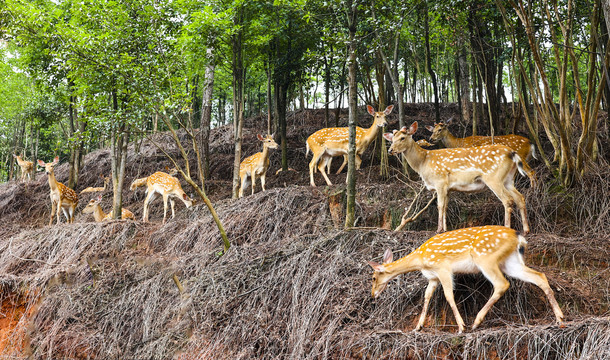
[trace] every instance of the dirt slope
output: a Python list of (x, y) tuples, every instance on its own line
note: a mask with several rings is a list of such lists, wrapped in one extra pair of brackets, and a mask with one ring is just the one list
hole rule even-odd
[[(540, 166), (541, 188), (533, 189), (521, 178), (518, 185), (526, 197), (533, 233), (528, 236), (527, 264), (546, 273), (568, 321), (563, 329), (556, 326), (543, 293), (537, 287), (512, 280), (510, 289), (494, 307), (479, 330), (457, 335), (453, 316), (440, 291), (434, 295), (424, 332), (412, 333), (422, 303), (425, 281), (418, 273), (401, 276), (374, 302), (370, 296), (370, 269), (365, 261), (379, 259), (387, 247), (401, 257), (430, 237), (436, 224), (436, 209), (428, 209), (407, 231), (396, 233), (379, 227), (393, 228), (420, 185), (415, 177), (411, 181), (394, 169), (390, 179), (382, 179), (368, 156), (358, 176), (358, 226), (368, 227), (348, 231), (342, 230), (344, 174), (331, 176), (338, 186), (309, 188), (303, 141), (320, 124), (320, 113), (293, 114), (289, 143), (293, 144), (289, 166), (296, 170), (270, 177), (269, 191), (237, 200), (230, 199), (231, 143), (228, 127), (212, 131), (214, 157), (209, 191), (233, 246), (221, 257), (222, 242), (205, 206), (199, 205), (187, 210), (179, 203), (177, 217), (161, 226), (162, 208), (159, 202), (152, 208), (151, 223), (120, 221), (97, 224), (80, 213), (73, 225), (47, 226), (50, 208), (45, 174), (27, 185), (12, 182), (0, 185), (0, 282), (1, 286), (0, 356), (43, 358), (250, 359), (314, 359), (322, 358), (495, 359), (535, 357), (548, 359), (603, 358), (610, 356), (610, 274), (608, 268), (610, 232), (607, 193), (610, 175), (606, 166), (596, 170), (576, 190), (560, 191)], [(452, 194), (448, 213), (451, 228), (502, 222), (502, 206), (490, 192), (474, 195)], [(457, 276), (455, 299), (468, 325), (493, 291), (483, 276)], [(128, 156), (127, 182), (169, 165), (151, 144), (143, 143)], [(99, 175), (111, 169), (107, 150), (88, 154), (78, 189), (100, 185)], [(246, 130), (245, 155), (258, 151), (254, 136), (263, 123), (251, 118)], [(144, 192), (124, 192), (125, 205), (140, 216)], [(58, 179), (67, 178), (67, 165), (57, 167)], [(272, 156), (272, 172), (279, 168), (279, 153)], [(417, 206), (426, 203), (431, 194), (424, 193)], [(409, 110), (416, 115), (427, 110), (423, 107)], [(109, 193), (103, 207), (110, 207)], [(10, 336), (12, 343), (1, 342)]]

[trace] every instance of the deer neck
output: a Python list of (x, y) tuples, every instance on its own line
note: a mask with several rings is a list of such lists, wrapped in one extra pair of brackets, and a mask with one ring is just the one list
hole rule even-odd
[(461, 147), (463, 144), (463, 140), (462, 138), (458, 138), (456, 137), (448, 131), (447, 130), (445, 136), (442, 137), (442, 142), (446, 148), (450, 148)]
[(59, 191), (57, 184), (56, 177), (55, 179), (54, 171), (51, 171), (48, 175), (48, 180), (50, 188), (52, 192)]
[(269, 147), (265, 146), (263, 146), (262, 156), (261, 157), (261, 161), (264, 163), (267, 158), (268, 158), (269, 154)]
[(100, 222), (104, 219), (106, 215), (99, 204), (96, 204), (93, 209), (93, 214), (96, 222)]
[(360, 146), (368, 146), (375, 138), (378, 132), (380, 127), (374, 122), (370, 128), (366, 129), (364, 136), (360, 141)]
[(401, 274), (414, 271), (421, 270), (423, 266), (423, 262), (420, 254), (414, 252), (400, 259), (388, 264), (384, 264), (385, 271), (384, 272), (389, 275), (393, 278)]
[(419, 173), (427, 157), (428, 151), (420, 147), (415, 141), (411, 139), (411, 144), (404, 153), (404, 155), (408, 163), (415, 171)]

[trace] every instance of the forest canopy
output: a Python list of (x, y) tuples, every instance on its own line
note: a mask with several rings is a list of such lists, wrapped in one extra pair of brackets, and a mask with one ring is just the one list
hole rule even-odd
[[(287, 170), (285, 132), (288, 111), (309, 108), (324, 108), (324, 127), (339, 125), (341, 109), (347, 106), (350, 33), (353, 29), (356, 61), (355, 83), (359, 106), (369, 104), (381, 109), (390, 104), (398, 105), (399, 126), (404, 126), (404, 103), (427, 102), (433, 104), (439, 122), (439, 103), (458, 102), (461, 122), (468, 125), (468, 133), (488, 135), (520, 132), (529, 136), (545, 164), (565, 187), (574, 184), (602, 152), (598, 129), (607, 126), (607, 117), (599, 117), (599, 111), (607, 109), (610, 95), (608, 23), (610, 8), (599, 0), (521, 1), (339, 1), (329, 0), (265, 1), (44, 1), (3, 0), (0, 24), (0, 180), (16, 178), (18, 170), (13, 154), (20, 154), (29, 159), (50, 159), (56, 155), (70, 162), (69, 186), (75, 187), (84, 154), (99, 148), (111, 147), (119, 170), (121, 150), (130, 143), (157, 132), (178, 129), (198, 129), (197, 141), (204, 161), (199, 177), (208, 176), (209, 153), (207, 145), (210, 128), (231, 124), (234, 130), (236, 167), (240, 162), (243, 119), (260, 114), (270, 134), (275, 132), (282, 142), (282, 167)], [(238, 178), (234, 173), (234, 196)], [(545, 149), (541, 139), (552, 145)]]

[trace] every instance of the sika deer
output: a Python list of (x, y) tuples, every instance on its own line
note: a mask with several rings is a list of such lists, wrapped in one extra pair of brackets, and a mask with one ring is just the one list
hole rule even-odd
[[(92, 213), (96, 222), (100, 222), (108, 220), (112, 220), (113, 216), (113, 211), (107, 214), (103, 211), (100, 204), (102, 200), (102, 195), (100, 195), (95, 199), (91, 199), (87, 206), (81, 211), (85, 214)], [(134, 214), (129, 210), (125, 208), (122, 208), (121, 219), (128, 219), (135, 220)]]
[(148, 218), (149, 212), (148, 208), (149, 204), (156, 196), (158, 194), (162, 195), (164, 203), (164, 211), (163, 224), (166, 220), (167, 206), (168, 200), (171, 202), (172, 218), (175, 217), (174, 207), (175, 203), (173, 198), (176, 197), (183, 201), (188, 209), (192, 206), (193, 202), (182, 189), (178, 179), (163, 172), (157, 172), (147, 177), (134, 180), (129, 189), (134, 190), (138, 187), (146, 185), (147, 189), (146, 191), (147, 195), (144, 204), (143, 217), (143, 221), (148, 222)]
[(465, 148), (477, 146), (497, 144), (502, 144), (512, 149), (525, 161), (523, 165), (525, 171), (530, 178), (534, 178), (534, 173), (527, 163), (532, 156), (536, 158), (534, 145), (530, 143), (529, 139), (521, 136), (512, 134), (508, 135), (490, 136), (471, 136), (464, 138), (458, 138), (449, 132), (448, 126), (453, 122), (453, 118), (437, 123), (433, 126), (425, 126), (431, 132), (430, 141), (434, 143), (442, 142), (446, 148), (456, 148), (461, 147)]
[(33, 162), (31, 161), (27, 161), (22, 159), (21, 156), (13, 154), (13, 156), (16, 160), (21, 170), (21, 181), (25, 181), (26, 175), (29, 181), (31, 181), (32, 176), (34, 169)]
[(239, 173), (241, 182), (239, 193), (239, 198), (243, 197), (243, 192), (247, 185), (250, 177), (251, 179), (251, 186), (252, 194), (254, 194), (256, 179), (259, 175), (261, 183), (262, 191), (265, 191), (266, 173), (269, 167), (269, 149), (277, 149), (278, 145), (274, 140), (272, 135), (268, 135), (264, 137), (259, 134), (257, 136), (259, 140), (263, 142), (263, 151), (252, 155), (243, 160), (240, 165), (240, 169)]
[(452, 308), (460, 333), (464, 331), (464, 322), (455, 303), (453, 293), (453, 275), (457, 273), (482, 273), (493, 285), (495, 291), (476, 317), (471, 329), (476, 329), (484, 319), (488, 312), (509, 287), (509, 283), (504, 276), (504, 274), (535, 285), (543, 290), (549, 301), (557, 322), (562, 324), (564, 316), (556, 300), (545, 275), (526, 266), (523, 259), (524, 250), (527, 243), (524, 237), (512, 229), (500, 226), (482, 226), (451, 231), (434, 236), (408, 255), (394, 262), (391, 250), (386, 250), (383, 264), (368, 261), (374, 272), (373, 276), (372, 295), (376, 299), (386, 287), (388, 282), (401, 274), (419, 270), (429, 281), (425, 294), (422, 312), (415, 330), (420, 330), (424, 324), (430, 300), (438, 284), (442, 284), (445, 297)]
[[(316, 186), (314, 180), (314, 174), (316, 166), (329, 186), (332, 184), (327, 175), (325, 169), (329, 164), (330, 158), (338, 156), (343, 156), (345, 160), (337, 172), (337, 174), (341, 172), (347, 163), (347, 159), (349, 140), (348, 127), (339, 127), (335, 128), (324, 128), (317, 131), (308, 137), (306, 144), (306, 156), (312, 150), (313, 157), (309, 165), (311, 186)], [(386, 116), (390, 114), (393, 108), (393, 105), (388, 106), (383, 112), (375, 112), (374, 108), (369, 105), (366, 110), (374, 117), (373, 125), (367, 129), (356, 127), (356, 170), (360, 169), (361, 161), (360, 157), (364, 152), (368, 146), (375, 138), (379, 128), (387, 125)]]
[(54, 214), (57, 210), (57, 224), (60, 224), (60, 208), (65, 216), (68, 223), (73, 223), (74, 219), (74, 212), (78, 202), (78, 196), (75, 191), (69, 188), (55, 179), (54, 168), (60, 159), (57, 155), (52, 163), (46, 163), (42, 160), (38, 160), (38, 164), (44, 168), (48, 176), (48, 180), (50, 188), (50, 196), (52, 204), (52, 208), (49, 225), (52, 224)]
[(437, 206), (439, 214), (437, 232), (446, 231), (446, 214), (448, 194), (451, 191), (474, 192), (483, 190), (485, 186), (489, 187), (502, 202), (505, 210), (505, 226), (510, 228), (512, 207), (514, 201), (519, 209), (525, 234), (529, 232), (524, 196), (514, 188), (514, 176), (517, 169), (524, 176), (523, 163), (518, 153), (503, 145), (489, 145), (477, 147), (433, 150), (426, 150), (417, 145), (412, 136), (417, 130), (418, 125), (415, 121), (408, 130), (405, 126), (400, 130), (384, 134), (385, 138), (392, 142), (389, 153), (394, 154), (404, 153), (408, 163), (420, 176), (428, 189), (436, 191), (438, 196)]

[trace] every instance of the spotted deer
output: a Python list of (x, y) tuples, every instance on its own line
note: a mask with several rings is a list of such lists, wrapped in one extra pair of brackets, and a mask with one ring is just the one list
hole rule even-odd
[(274, 135), (267, 135), (264, 137), (258, 133), (257, 137), (263, 144), (263, 151), (252, 155), (244, 159), (241, 163), (239, 172), (241, 183), (239, 193), (239, 198), (243, 197), (244, 190), (248, 185), (249, 180), (251, 177), (251, 193), (254, 194), (257, 175), (260, 179), (262, 191), (265, 191), (266, 173), (269, 167), (269, 149), (278, 149), (278, 144), (273, 140)]
[(144, 202), (143, 221), (148, 222), (148, 218), (149, 212), (148, 207), (150, 202), (155, 199), (156, 195), (159, 194), (163, 197), (164, 205), (164, 212), (163, 223), (165, 223), (166, 219), (168, 199), (171, 205), (172, 218), (176, 217), (174, 209), (175, 203), (173, 198), (178, 198), (183, 201), (187, 208), (191, 207), (193, 202), (182, 189), (178, 179), (164, 172), (157, 172), (147, 177), (138, 179), (137, 179), (131, 184), (130, 189), (134, 190), (139, 187), (146, 185), (147, 187), (146, 191), (147, 195)]
[[(99, 195), (96, 199), (91, 199), (87, 206), (81, 211), (85, 214), (92, 213), (96, 222), (100, 222), (108, 220), (112, 220), (113, 216), (113, 210), (108, 214), (104, 213), (102, 209), (100, 204), (102, 200), (102, 195)], [(122, 208), (121, 219), (128, 219), (135, 220), (134, 214), (129, 210), (125, 208)]]
[(25, 181), (26, 177), (30, 180), (31, 180), (34, 169), (34, 162), (30, 161), (23, 160), (21, 156), (13, 154), (13, 156), (16, 160), (21, 170), (21, 181)]
[(498, 144), (467, 148), (460, 148), (433, 150), (427, 150), (417, 145), (411, 136), (417, 131), (418, 125), (415, 121), (407, 131), (406, 127), (383, 135), (387, 140), (392, 142), (389, 151), (390, 155), (403, 153), (409, 165), (420, 175), (428, 190), (433, 190), (437, 192), (438, 222), (437, 232), (446, 231), (446, 212), (449, 191), (475, 192), (483, 190), (485, 186), (489, 187), (502, 202), (505, 210), (505, 226), (510, 228), (512, 207), (514, 201), (520, 211), (524, 234), (529, 232), (524, 196), (514, 188), (514, 178), (517, 168), (522, 175), (527, 175), (523, 169), (523, 162), (518, 154), (506, 146)]
[(48, 176), (48, 180), (50, 188), (50, 195), (52, 206), (49, 225), (51, 225), (53, 221), (53, 217), (56, 213), (58, 225), (60, 222), (60, 208), (69, 223), (73, 223), (75, 209), (78, 203), (78, 196), (75, 191), (69, 188), (55, 179), (54, 168), (59, 161), (59, 157), (55, 157), (53, 162), (47, 163), (41, 160), (38, 160), (38, 165), (45, 168), (45, 171)]
[(88, 187), (83, 190), (78, 194), (81, 195), (84, 193), (93, 192), (101, 192), (105, 191), (110, 180), (110, 176), (108, 176), (104, 177), (104, 176), (100, 174), (100, 178), (102, 178), (104, 182), (104, 186), (102, 187)]
[[(333, 184), (327, 176), (325, 168), (330, 169), (330, 162), (332, 157), (343, 156), (345, 160), (337, 172), (337, 174), (341, 172), (347, 163), (347, 159), (349, 140), (348, 127), (338, 127), (334, 128), (324, 128), (317, 131), (309, 136), (306, 142), (306, 157), (311, 149), (313, 157), (309, 165), (311, 186), (315, 186), (314, 177), (316, 166), (329, 186)], [(364, 152), (368, 146), (375, 138), (379, 128), (387, 125), (386, 116), (392, 112), (394, 106), (390, 105), (384, 111), (376, 112), (370, 104), (367, 108), (368, 113), (374, 117), (374, 121), (370, 128), (366, 129), (360, 127), (356, 127), (356, 169), (360, 169), (361, 161), (360, 157)]]
[(532, 179), (534, 173), (527, 163), (532, 156), (536, 159), (535, 148), (528, 138), (513, 134), (509, 135), (492, 136), (471, 136), (464, 138), (456, 138), (449, 130), (449, 125), (453, 122), (453, 118), (436, 123), (433, 126), (426, 126), (426, 129), (432, 133), (430, 137), (430, 142), (435, 143), (441, 142), (447, 148), (470, 147), (495, 144), (501, 144), (513, 149), (524, 161), (524, 169)]
[(504, 275), (534, 284), (544, 291), (554, 313), (557, 323), (562, 324), (564, 316), (547, 281), (545, 274), (534, 270), (525, 265), (523, 255), (527, 243), (525, 238), (513, 229), (501, 226), (481, 226), (450, 231), (434, 236), (408, 255), (394, 262), (391, 250), (386, 250), (383, 259), (383, 264), (368, 262), (373, 269), (372, 296), (376, 299), (386, 287), (389, 281), (404, 273), (415, 271), (420, 271), (429, 282), (425, 293), (423, 307), (415, 331), (420, 330), (424, 324), (430, 300), (439, 283), (442, 285), (444, 295), (454, 314), (460, 333), (464, 331), (465, 324), (456, 306), (453, 293), (453, 275), (460, 273), (481, 273), (493, 284), (494, 292), (476, 317), (471, 329), (477, 329), (491, 308), (509, 288), (509, 284)]

